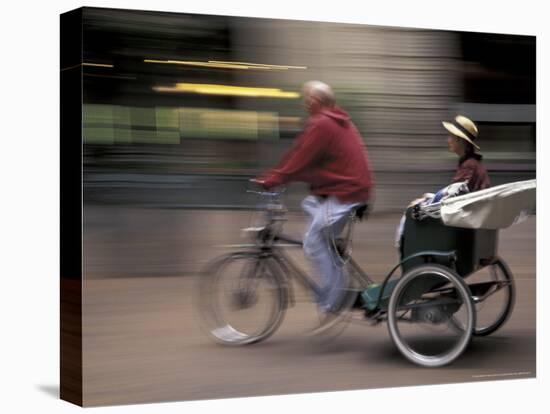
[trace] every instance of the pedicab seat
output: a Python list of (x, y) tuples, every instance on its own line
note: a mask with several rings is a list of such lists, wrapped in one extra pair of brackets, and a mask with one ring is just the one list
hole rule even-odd
[[(401, 249), (402, 259), (426, 251), (438, 251), (447, 252), (454, 251), (456, 255), (455, 271), (461, 276), (465, 277), (481, 267), (491, 262), (497, 253), (498, 235), (498, 230), (490, 229), (475, 229), (446, 226), (439, 218), (426, 217), (421, 220), (417, 220), (412, 217), (413, 207), (409, 207), (406, 212), (406, 218)], [(426, 262), (426, 257), (418, 257), (403, 263), (403, 272)], [(435, 256), (430, 259), (434, 263), (452, 267), (450, 256)]]

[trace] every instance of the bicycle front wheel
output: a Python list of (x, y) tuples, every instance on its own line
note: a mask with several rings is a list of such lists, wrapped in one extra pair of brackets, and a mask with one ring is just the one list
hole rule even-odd
[(284, 280), (272, 260), (254, 253), (238, 253), (226, 256), (210, 265), (201, 276), (200, 289), (201, 316), (206, 328), (212, 337), (217, 341), (227, 345), (241, 345), (254, 343), (266, 339), (275, 332), (282, 322), (286, 308), (287, 293)]

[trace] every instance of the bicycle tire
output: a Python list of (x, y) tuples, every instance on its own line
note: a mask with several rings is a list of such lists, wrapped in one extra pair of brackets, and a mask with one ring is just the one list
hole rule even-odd
[[(288, 294), (285, 281), (271, 258), (262, 256), (254, 252), (238, 252), (224, 256), (210, 263), (200, 275), (199, 286), (199, 305), (200, 315), (203, 326), (214, 340), (225, 345), (236, 346), (255, 343), (265, 340), (275, 332), (282, 322), (286, 311)], [(229, 277), (234, 275), (227, 271), (231, 267), (240, 263), (253, 266), (247, 273), (238, 275), (240, 285), (235, 289), (229, 289), (230, 300), (236, 302), (231, 304), (241, 311), (249, 310), (257, 304), (258, 286), (254, 287), (252, 283), (266, 283), (269, 293), (273, 296), (272, 308), (268, 310), (267, 320), (258, 322), (257, 330), (246, 331), (234, 321), (229, 320), (222, 310), (223, 305), (218, 295), (218, 289), (225, 287), (221, 284)], [(257, 309), (251, 312), (250, 319), (259, 318), (260, 314)]]

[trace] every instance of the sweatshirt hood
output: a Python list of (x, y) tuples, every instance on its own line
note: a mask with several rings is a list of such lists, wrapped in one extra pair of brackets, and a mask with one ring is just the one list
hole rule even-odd
[(339, 107), (335, 106), (331, 108), (324, 108), (324, 109), (320, 111), (320, 113), (334, 120), (338, 123), (343, 125), (350, 121), (350, 118), (348, 114), (343, 110)]

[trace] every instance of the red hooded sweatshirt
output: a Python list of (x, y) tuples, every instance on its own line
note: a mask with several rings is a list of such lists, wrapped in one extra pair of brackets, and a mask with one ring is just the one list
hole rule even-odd
[(265, 180), (264, 187), (269, 188), (295, 181), (302, 181), (310, 184), (311, 192), (315, 195), (329, 196), (334, 195), (342, 202), (366, 202), (371, 195), (374, 183), (373, 176), (369, 166), (366, 148), (357, 129), (345, 111), (337, 107), (324, 109), (320, 112), (313, 115), (308, 119), (304, 130), (295, 140), (291, 149), (287, 151), (278, 165), (273, 169), (266, 172), (260, 179)]

